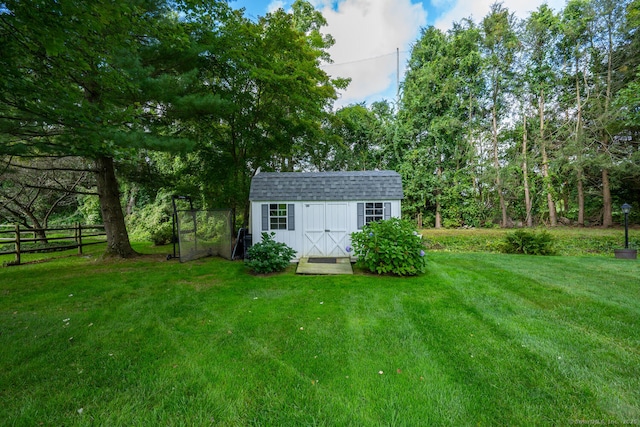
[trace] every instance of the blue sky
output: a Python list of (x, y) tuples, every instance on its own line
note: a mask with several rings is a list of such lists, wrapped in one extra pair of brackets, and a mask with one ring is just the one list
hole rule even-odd
[[(285, 11), (293, 2), (293, 0), (288, 1), (284, 0), (279, 1), (275, 0), (230, 0), (231, 6), (237, 9), (240, 8), (245, 8), (249, 16), (255, 17), (264, 15), (271, 8), (280, 6), (285, 8)], [(428, 16), (432, 18), (431, 22), (427, 21), (427, 25), (433, 25), (436, 17), (441, 15), (452, 8), (454, 2), (448, 1), (416, 1), (414, 0), (413, 3), (420, 3), (427, 12)], [(332, 8), (335, 10), (341, 1), (334, 0), (329, 3), (332, 3)], [(314, 3), (321, 3), (319, 2), (311, 2)]]
[[(406, 63), (412, 44), (419, 38), (421, 28), (432, 25), (443, 30), (450, 28), (452, 23), (471, 16), (477, 23), (488, 13), (490, 5), (496, 0), (307, 0), (321, 12), (329, 24), (324, 30), (335, 38), (336, 42), (329, 52), (334, 62), (323, 67), (332, 77), (350, 77), (352, 81), (348, 88), (340, 94), (336, 107), (363, 102), (368, 104), (384, 99), (393, 102), (396, 94), (398, 77), (402, 82)], [(230, 4), (234, 9), (245, 8), (247, 17), (256, 18), (280, 7), (288, 11), (294, 0), (231, 0)], [(557, 12), (564, 7), (566, 0), (502, 0), (503, 5), (523, 20), (541, 4), (546, 3)], [(400, 72), (397, 72), (397, 48), (399, 52)]]

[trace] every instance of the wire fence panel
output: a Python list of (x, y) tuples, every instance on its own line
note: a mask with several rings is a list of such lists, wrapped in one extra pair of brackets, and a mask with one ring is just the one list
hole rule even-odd
[(231, 215), (231, 210), (195, 211), (197, 210), (176, 210), (178, 239), (180, 255), (180, 261), (185, 262), (207, 256), (218, 256), (231, 260), (232, 244)]

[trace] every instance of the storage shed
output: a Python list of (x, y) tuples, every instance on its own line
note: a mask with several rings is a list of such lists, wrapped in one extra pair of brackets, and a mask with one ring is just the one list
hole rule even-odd
[(400, 175), (394, 171), (353, 171), (355, 172), (281, 173), (258, 173), (252, 179), (249, 198), (251, 205), (250, 231), (253, 236), (253, 243), (260, 242), (262, 232), (274, 232), (276, 241), (282, 242), (296, 250), (298, 258), (305, 257), (345, 257), (350, 256), (346, 249), (351, 243), (350, 234), (360, 229), (369, 222), (401, 216), (402, 183)]

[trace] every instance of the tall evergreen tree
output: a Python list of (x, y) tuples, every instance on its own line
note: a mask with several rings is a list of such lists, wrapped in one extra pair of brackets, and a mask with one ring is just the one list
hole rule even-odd
[(480, 65), (477, 42), (479, 34), (474, 26), (457, 25), (449, 34), (432, 27), (424, 30), (420, 40), (413, 48), (404, 87), (398, 118), (403, 124), (405, 143), (403, 161), (400, 168), (405, 180), (407, 199), (411, 201), (418, 213), (425, 209), (433, 209), (435, 227), (440, 228), (446, 219), (448, 224), (470, 223), (470, 219), (464, 212), (466, 204), (473, 204), (474, 186), (471, 162), (474, 152), (472, 125), (477, 109)]
[(28, 2), (7, 0), (0, 6), (0, 69), (3, 76), (0, 82), (0, 152), (21, 155), (76, 155), (93, 160), (102, 216), (107, 234), (107, 254), (123, 257), (134, 256), (125, 226), (115, 168), (115, 161), (142, 147), (169, 151), (184, 142), (170, 134), (156, 131), (158, 122), (168, 119), (181, 91), (188, 85), (190, 76), (184, 68), (196, 54), (192, 36), (195, 32), (187, 17), (195, 9), (214, 18), (225, 3), (214, 1), (179, 2), (160, 0), (145, 0)]

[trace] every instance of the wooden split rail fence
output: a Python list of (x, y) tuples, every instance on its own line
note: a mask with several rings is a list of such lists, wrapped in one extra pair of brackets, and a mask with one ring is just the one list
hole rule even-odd
[[(83, 247), (106, 242), (106, 234), (104, 230), (104, 225), (82, 225), (78, 223), (71, 227), (59, 227), (43, 229), (22, 228), (18, 225), (6, 227), (0, 227), (0, 256), (15, 254), (15, 260), (4, 263), (7, 265), (19, 265), (21, 261), (21, 255), (28, 253), (42, 253), (69, 250), (77, 248), (79, 254), (83, 254)], [(6, 246), (14, 248), (7, 251)]]

